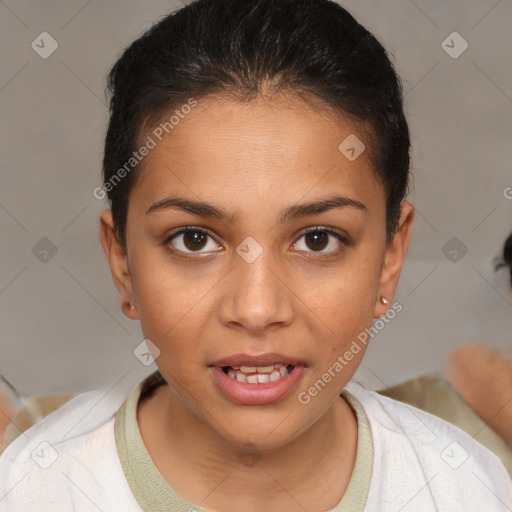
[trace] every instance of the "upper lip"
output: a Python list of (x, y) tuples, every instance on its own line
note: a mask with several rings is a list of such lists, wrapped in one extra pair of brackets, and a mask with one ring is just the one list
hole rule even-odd
[(260, 355), (237, 354), (218, 360), (212, 363), (211, 366), (223, 367), (227, 366), (234, 367), (246, 366), (253, 367), (260, 367), (269, 366), (277, 364), (290, 365), (298, 366), (303, 364), (301, 361), (295, 358), (276, 353), (265, 353)]

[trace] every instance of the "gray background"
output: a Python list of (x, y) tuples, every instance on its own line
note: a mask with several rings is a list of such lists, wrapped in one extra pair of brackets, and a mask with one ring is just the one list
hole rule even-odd
[[(143, 338), (138, 322), (125, 319), (98, 236), (98, 216), (107, 203), (94, 198), (91, 191), (100, 184), (100, 172), (107, 111), (104, 95), (106, 73), (121, 51), (161, 16), (181, 4), (162, 0), (70, 0), (66, 1), (0, 0), (0, 36), (3, 50), (0, 55), (1, 175), (0, 202), (0, 372), (26, 394), (78, 390), (118, 384), (129, 388), (157, 366), (145, 366), (132, 354)], [(409, 199), (418, 209), (410, 249), (396, 297), (404, 310), (374, 338), (357, 376), (370, 387), (379, 388), (425, 372), (440, 371), (449, 352), (459, 344), (477, 339), (512, 356), (512, 295), (505, 270), (495, 273), (492, 264), (512, 226), (512, 188), (512, 93), (512, 4), (510, 0), (433, 1), (409, 0), (353, 1), (340, 2), (386, 46), (404, 82), (406, 109), (412, 134), (414, 182)], [(58, 42), (58, 50), (43, 60), (30, 45), (45, 30)], [(469, 48), (457, 58), (451, 58), (441, 45), (454, 30), (468, 42)], [(455, 236), (457, 262), (445, 246)], [(461, 43), (446, 41), (457, 52)], [(40, 252), (55, 246), (56, 254)]]

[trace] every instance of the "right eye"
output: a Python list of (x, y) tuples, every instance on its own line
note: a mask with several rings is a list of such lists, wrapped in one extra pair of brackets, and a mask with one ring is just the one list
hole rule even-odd
[[(165, 240), (164, 245), (168, 246), (172, 251), (181, 252), (188, 254), (209, 252), (211, 251), (201, 251), (204, 247), (208, 245), (208, 238), (213, 239), (213, 237), (204, 229), (192, 226), (188, 226), (179, 229), (173, 232)], [(213, 243), (214, 246), (219, 244)]]

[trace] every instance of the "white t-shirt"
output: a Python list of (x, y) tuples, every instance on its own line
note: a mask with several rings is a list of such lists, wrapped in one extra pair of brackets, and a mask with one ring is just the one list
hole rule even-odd
[[(365, 389), (351, 381), (345, 388), (362, 406), (369, 423), (373, 445), (372, 473), (364, 512), (512, 512), (512, 481), (498, 458), (460, 429), (428, 413)], [(0, 457), (0, 512), (67, 512), (71, 511), (138, 512), (142, 511), (129, 486), (116, 447), (114, 426), (116, 413), (127, 399), (126, 394), (96, 390), (80, 394), (33, 426), (10, 444)], [(140, 382), (135, 391), (140, 391)]]

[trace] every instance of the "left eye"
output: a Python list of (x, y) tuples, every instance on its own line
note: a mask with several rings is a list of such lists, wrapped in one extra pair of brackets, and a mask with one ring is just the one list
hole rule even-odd
[[(348, 239), (344, 236), (337, 232), (326, 228), (316, 227), (309, 230), (302, 235), (299, 239), (305, 238), (305, 244), (307, 248), (305, 250), (310, 249), (315, 253), (330, 253), (335, 254), (343, 250), (349, 243)], [(297, 241), (294, 246), (301, 245)], [(336, 239), (336, 242), (332, 242), (332, 238)], [(335, 248), (331, 248), (334, 244)], [(297, 250), (304, 250), (299, 248)]]

